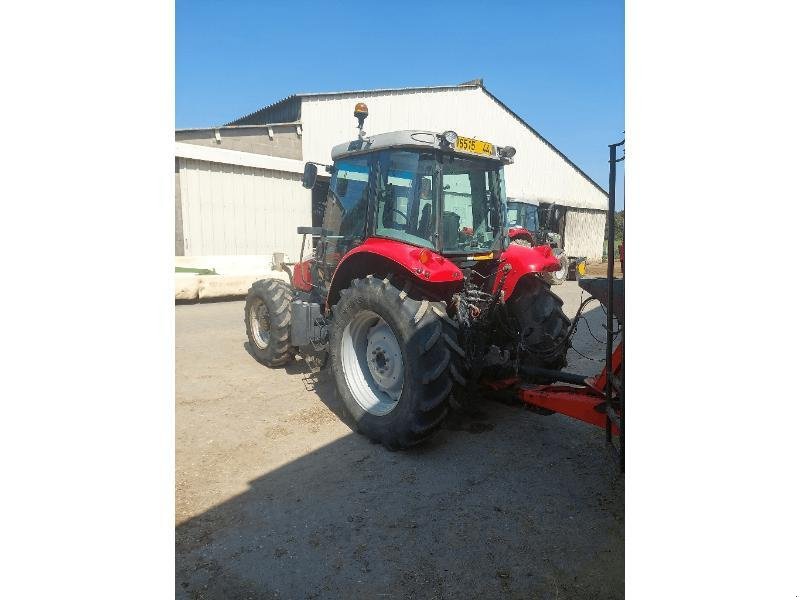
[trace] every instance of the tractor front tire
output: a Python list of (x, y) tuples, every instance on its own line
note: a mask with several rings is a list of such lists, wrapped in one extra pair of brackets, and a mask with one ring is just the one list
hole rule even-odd
[(252, 354), (260, 362), (269, 367), (278, 367), (287, 364), (292, 358), (289, 339), (290, 335), (292, 288), (284, 281), (277, 279), (266, 279), (254, 282), (248, 292), (245, 307), (245, 326)]
[(354, 419), (358, 431), (391, 450), (405, 449), (421, 442), (431, 436), (441, 425), (448, 411), (452, 382), (450, 371), (451, 355), (445, 339), (443, 324), (432, 303), (426, 300), (415, 300), (393, 285), (388, 278), (382, 280), (368, 276), (353, 281), (350, 287), (342, 290), (339, 301), (334, 305), (330, 337), (330, 362), (338, 396)]
[(569, 271), (569, 260), (563, 250), (554, 254), (559, 258), (560, 268), (558, 271), (544, 273), (543, 277), (548, 284), (553, 285), (561, 285), (567, 280)]

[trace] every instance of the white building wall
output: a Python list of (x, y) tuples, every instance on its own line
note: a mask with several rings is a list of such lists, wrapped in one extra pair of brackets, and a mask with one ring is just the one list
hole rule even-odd
[(368, 135), (396, 130), (415, 129), (438, 131), (452, 129), (461, 135), (477, 138), (497, 144), (514, 146), (517, 150), (513, 165), (506, 168), (507, 196), (536, 199), (542, 202), (554, 202), (568, 206), (607, 209), (607, 196), (596, 187), (491, 97), (480, 87), (456, 90), (434, 91), (413, 91), (366, 93), (338, 96), (304, 97), (301, 111), (303, 160), (331, 163), (331, 148), (338, 143), (356, 138), (357, 129), (353, 111), (356, 101), (363, 100), (368, 104), (369, 116), (364, 124)]
[(568, 209), (565, 216), (564, 229), (564, 250), (568, 256), (584, 256), (590, 261), (602, 261), (605, 231), (606, 213), (594, 210)]
[(270, 255), (274, 252), (285, 252), (287, 261), (296, 261), (299, 257), (301, 238), (297, 233), (297, 226), (311, 226), (311, 192), (301, 186), (301, 174), (180, 157), (179, 164), (182, 211), (186, 256), (240, 255)]

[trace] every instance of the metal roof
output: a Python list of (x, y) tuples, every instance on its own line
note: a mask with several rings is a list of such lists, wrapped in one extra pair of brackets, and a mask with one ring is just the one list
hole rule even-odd
[(243, 129), (254, 128), (277, 127), (295, 127), (301, 124), (299, 120), (294, 122), (278, 123), (268, 123), (249, 125), (231, 125), (213, 126), (194, 128), (189, 128), (175, 129), (176, 133), (181, 132), (204, 131), (208, 131), (228, 129)]
[(357, 90), (334, 92), (308, 92), (293, 94), (226, 124), (226, 126), (250, 124), (260, 124), (255, 121), (287, 112), (291, 115), (296, 111), (296, 116), (286, 121), (300, 120), (300, 101), (304, 98), (314, 98), (353, 95), (370, 95), (397, 92), (434, 91), (456, 90), (480, 87), (483, 86), (477, 80), (463, 84), (442, 86), (424, 86), (393, 88), (382, 88), (367, 90)]
[(408, 92), (429, 91), (434, 92), (460, 90), (479, 88), (504, 109), (559, 156), (608, 198), (608, 192), (595, 181), (548, 140), (498, 98), (486, 89), (481, 78), (456, 85), (403, 87), (399, 88), (382, 88), (367, 90), (359, 90), (332, 92), (314, 92), (294, 94), (226, 124), (226, 126), (247, 125), (257, 125), (268, 120), (288, 122), (301, 121), (301, 106), (303, 98), (314, 98), (353, 95), (371, 95), (395, 92)]

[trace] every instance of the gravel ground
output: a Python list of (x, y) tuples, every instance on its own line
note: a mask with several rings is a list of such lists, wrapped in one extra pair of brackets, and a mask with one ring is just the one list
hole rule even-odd
[[(176, 593), (178, 598), (346, 598), (351, 599), (452, 598), (599, 599), (624, 597), (624, 483), (600, 430), (558, 415), (545, 416), (487, 400), (484, 419), (471, 420), (453, 415), (436, 437), (421, 447), (393, 454), (352, 431), (327, 377), (312, 381), (297, 364), (271, 371), (248, 355), (243, 322), (243, 300), (176, 306)], [(573, 344), (586, 356), (601, 357), (603, 350), (581, 322)], [(565, 299), (565, 311), (572, 318), (582, 293), (573, 281), (553, 289)], [(596, 373), (600, 366), (569, 351), (570, 371)], [(602, 340), (604, 313), (598, 307), (587, 314), (594, 334)]]

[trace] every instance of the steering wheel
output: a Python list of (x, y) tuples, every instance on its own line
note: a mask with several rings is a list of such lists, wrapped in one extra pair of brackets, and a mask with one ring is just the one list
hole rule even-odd
[(397, 209), (394, 209), (390, 208), (388, 209), (390, 213), (397, 213), (401, 216), (403, 217), (404, 221), (403, 225), (407, 225), (408, 223), (408, 218), (406, 214)]

